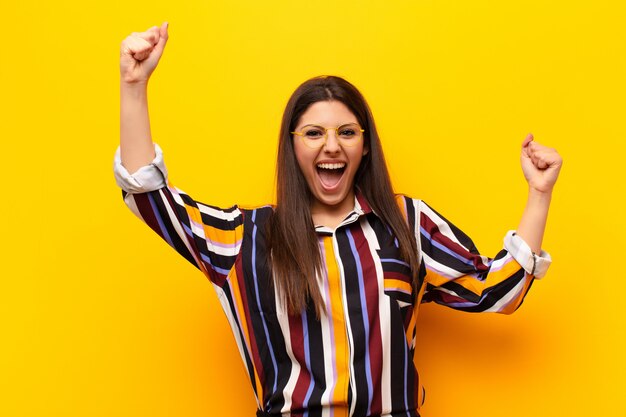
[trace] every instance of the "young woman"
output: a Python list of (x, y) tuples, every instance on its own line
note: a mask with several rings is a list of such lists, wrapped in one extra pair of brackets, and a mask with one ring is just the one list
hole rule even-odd
[(339, 77), (319, 77), (306, 81), (294, 92), (285, 109), (280, 132), (277, 168), (277, 205), (246, 209), (235, 206), (223, 209), (197, 201), (169, 182), (160, 148), (151, 139), (146, 96), (147, 83), (162, 54), (168, 37), (167, 24), (127, 36), (121, 47), (121, 144), (116, 154), (114, 168), (126, 205), (212, 282), (229, 321), (256, 396), (259, 416), (282, 415), (337, 416), (418, 416), (425, 394), (413, 361), (417, 312), (420, 303), (433, 301), (462, 311), (512, 313), (520, 306), (533, 281), (545, 274), (551, 257), (540, 249), (551, 195), (562, 161), (556, 151), (533, 142), (531, 135), (522, 142), (521, 165), (529, 187), (528, 202), (518, 228), (505, 236), (503, 249), (492, 259), (480, 255), (471, 240), (438, 212), (419, 199), (393, 194), (374, 120), (364, 98), (354, 86)]

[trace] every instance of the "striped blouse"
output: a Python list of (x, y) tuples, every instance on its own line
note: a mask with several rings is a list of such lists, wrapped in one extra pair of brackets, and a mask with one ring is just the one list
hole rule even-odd
[(298, 315), (288, 315), (276, 296), (267, 259), (266, 223), (273, 211), (272, 205), (255, 208), (233, 207), (222, 209), (195, 200), (169, 181), (161, 150), (155, 145), (156, 159), (132, 175), (122, 166), (118, 147), (114, 164), (115, 176), (127, 206), (165, 241), (206, 276), (213, 285), (229, 322), (257, 400), (259, 416), (418, 416), (426, 395), (415, 366), (416, 320), (420, 303), (433, 302), (463, 311), (512, 313), (520, 306), (534, 279), (544, 275), (551, 261), (547, 252), (536, 256), (521, 238), (511, 231), (505, 236), (504, 247), (493, 259), (481, 255), (467, 236), (423, 201), (398, 194), (397, 201), (415, 235), (420, 253), (419, 292), (412, 292), (410, 267), (400, 259), (397, 241), (361, 195), (356, 195), (354, 209), (335, 230), (320, 226), (316, 228), (324, 270), (318, 281), (325, 307), (319, 320), (312, 305)]

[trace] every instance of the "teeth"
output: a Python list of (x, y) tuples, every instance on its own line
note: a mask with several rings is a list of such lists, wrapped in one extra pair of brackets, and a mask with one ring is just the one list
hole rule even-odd
[(339, 169), (344, 168), (346, 164), (344, 163), (319, 163), (321, 164), (317, 164), (318, 169), (319, 168), (328, 169)]

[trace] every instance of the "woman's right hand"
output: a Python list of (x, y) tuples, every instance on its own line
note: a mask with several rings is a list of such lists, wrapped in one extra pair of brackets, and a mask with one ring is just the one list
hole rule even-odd
[(120, 55), (120, 68), (121, 82), (127, 84), (146, 83), (157, 65), (163, 52), (168, 39), (168, 23), (164, 22), (160, 27), (154, 26), (143, 32), (134, 32), (122, 41)]

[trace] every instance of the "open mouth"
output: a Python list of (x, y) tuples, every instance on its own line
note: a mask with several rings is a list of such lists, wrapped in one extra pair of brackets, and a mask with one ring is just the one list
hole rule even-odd
[(346, 169), (346, 164), (342, 162), (337, 163), (320, 163), (316, 165), (317, 172), (319, 177), (322, 184), (325, 188), (332, 188), (336, 186), (340, 181)]

